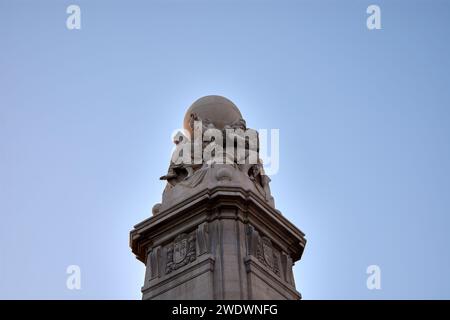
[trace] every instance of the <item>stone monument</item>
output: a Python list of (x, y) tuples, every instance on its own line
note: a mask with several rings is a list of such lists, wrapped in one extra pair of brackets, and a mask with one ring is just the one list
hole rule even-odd
[(270, 178), (265, 175), (259, 155), (259, 141), (257, 131), (248, 128), (238, 108), (228, 99), (218, 96), (207, 96), (198, 100), (188, 109), (184, 119), (184, 132), (179, 132), (174, 139), (176, 147), (167, 172), (161, 179), (167, 181), (161, 202), (153, 207), (153, 216), (136, 225), (130, 234), (130, 245), (137, 258), (146, 265), (146, 273), (142, 292), (144, 300), (161, 299), (301, 299), (300, 293), (295, 289), (292, 265), (301, 258), (306, 242), (304, 234), (285, 218), (276, 208), (269, 187)]

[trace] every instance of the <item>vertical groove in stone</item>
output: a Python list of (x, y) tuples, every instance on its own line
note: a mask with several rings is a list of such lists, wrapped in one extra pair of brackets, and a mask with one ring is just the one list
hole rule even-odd
[(221, 270), (220, 268), (221, 286), (221, 299), (225, 299), (225, 291), (224, 272), (224, 261), (223, 242), (223, 223), (221, 219), (219, 218), (218, 222), (219, 234), (219, 240), (220, 256)]
[(243, 260), (241, 252), (241, 241), (240, 236), (241, 234), (239, 228), (239, 220), (235, 218), (235, 230), (237, 239), (236, 243), (236, 247), (238, 259), (238, 264), (237, 264), (239, 280), (240, 294), (240, 300), (244, 299), (243, 294), (243, 293), (242, 272), (241, 267)]

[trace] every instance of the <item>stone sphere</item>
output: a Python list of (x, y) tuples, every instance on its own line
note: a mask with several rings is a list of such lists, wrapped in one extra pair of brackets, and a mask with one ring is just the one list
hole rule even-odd
[(190, 116), (193, 112), (202, 120), (208, 119), (217, 129), (222, 130), (226, 125), (230, 125), (242, 118), (242, 116), (236, 105), (225, 97), (214, 95), (210, 95), (201, 98), (196, 101), (190, 106), (185, 115), (183, 123), (183, 127), (192, 135), (192, 131), (189, 124), (190, 120)]

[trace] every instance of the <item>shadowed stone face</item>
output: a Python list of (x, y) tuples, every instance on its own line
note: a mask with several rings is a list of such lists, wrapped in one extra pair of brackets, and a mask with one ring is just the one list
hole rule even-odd
[(209, 95), (201, 98), (194, 102), (186, 112), (183, 123), (184, 129), (188, 131), (192, 136), (192, 130), (189, 124), (191, 114), (196, 114), (201, 119), (210, 121), (214, 126), (216, 128), (220, 130), (224, 129), (225, 125), (230, 125), (242, 119), (242, 116), (239, 110), (233, 102), (223, 97), (215, 95)]

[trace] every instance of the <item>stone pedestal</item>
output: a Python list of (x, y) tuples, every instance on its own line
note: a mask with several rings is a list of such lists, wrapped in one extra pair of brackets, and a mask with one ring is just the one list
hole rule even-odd
[(252, 186), (252, 182), (233, 166), (224, 164), (209, 167), (196, 172), (202, 182), (197, 185), (177, 185), (178, 190), (171, 190), (172, 199), (155, 208), (154, 216), (136, 225), (130, 236), (130, 243), (132, 250), (138, 259), (147, 265), (144, 284), (142, 288), (143, 299), (300, 299), (302, 295), (296, 290), (292, 270), (293, 264), (301, 258), (306, 241), (303, 233), (291, 223)]

